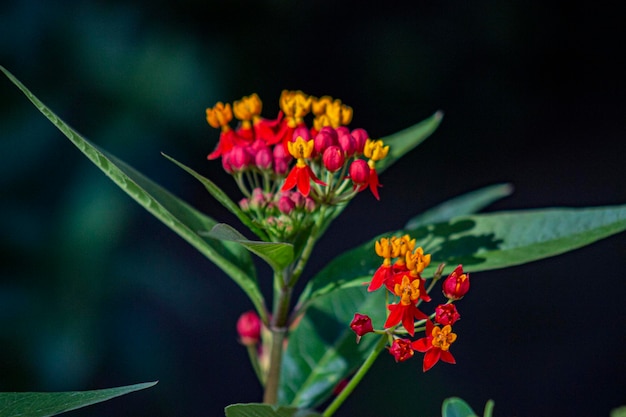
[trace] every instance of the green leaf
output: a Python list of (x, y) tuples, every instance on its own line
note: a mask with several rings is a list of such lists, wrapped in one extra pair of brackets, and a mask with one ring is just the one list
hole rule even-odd
[(38, 392), (34, 392), (0, 393), (0, 417), (42, 417), (51, 416), (84, 407), (136, 391), (154, 386), (158, 382), (151, 382), (114, 388), (89, 391), (63, 392), (54, 392), (50, 393)]
[(293, 245), (285, 243), (254, 241), (249, 240), (235, 229), (226, 224), (221, 223), (216, 225), (207, 233), (202, 234), (218, 240), (235, 242), (241, 245), (267, 262), (272, 267), (274, 271), (278, 271), (282, 270), (286, 267), (293, 261), (294, 257)]
[(443, 401), (442, 408), (442, 417), (478, 417), (468, 404), (461, 399), (456, 397), (451, 397)]
[(414, 229), (420, 226), (448, 221), (454, 217), (476, 213), (498, 200), (508, 196), (512, 193), (513, 189), (512, 184), (496, 184), (467, 193), (449, 200), (434, 207), (415, 217), (408, 221), (405, 227), (407, 229)]
[(240, 286), (249, 297), (261, 315), (265, 309), (263, 298), (256, 279), (254, 265), (248, 252), (241, 245), (202, 237), (198, 232), (209, 230), (216, 224), (214, 220), (193, 208), (122, 161), (95, 146), (81, 136), (58, 117), (9, 72), (0, 66), (1, 70), (54, 125), (90, 160), (99, 168), (117, 185), (148, 211), (218, 266)]
[(328, 398), (337, 384), (355, 371), (363, 362), (375, 346), (379, 338), (372, 335), (365, 335), (358, 345), (355, 341), (356, 336), (349, 326), (356, 312), (367, 313), (375, 323), (381, 323), (385, 321), (384, 298), (383, 292), (368, 293), (364, 286), (334, 292), (318, 298), (309, 307), (294, 331), (290, 333), (288, 346), (283, 359), (279, 397), (279, 403), (302, 408), (313, 408)]
[(382, 139), (385, 145), (389, 145), (390, 149), (386, 158), (376, 163), (376, 169), (378, 173), (381, 173), (402, 157), (421, 143), (434, 132), (442, 121), (443, 115), (443, 111), (438, 111), (430, 117), (408, 128), (396, 133), (383, 138)]
[(225, 408), (226, 417), (321, 417), (321, 415), (312, 411), (292, 407), (276, 406), (265, 404), (251, 403), (249, 404), (236, 404), (230, 405)]
[(221, 189), (210, 180), (206, 178), (194, 170), (177, 161), (173, 158), (163, 153), (162, 155), (181, 168), (190, 174), (204, 185), (208, 192), (219, 202), (232, 213), (238, 217), (242, 223), (248, 227), (249, 229), (263, 240), (267, 241), (268, 237), (265, 231), (256, 226), (250, 218), (250, 217), (245, 214), (236, 203), (231, 200)]
[[(620, 232), (626, 230), (626, 206), (606, 206), (608, 207), (570, 209), (564, 208), (541, 209), (492, 213), (454, 218), (450, 221), (406, 230), (392, 231), (384, 236), (408, 234), (417, 239), (417, 246), (423, 246), (425, 251), (432, 254), (431, 264), (423, 273), (424, 278), (430, 278), (441, 261), (451, 265), (463, 264), (466, 271), (475, 272), (503, 268), (526, 263), (553, 256), (573, 250)], [(376, 239), (342, 254), (333, 260), (308, 283), (298, 304), (303, 304), (321, 295), (340, 289), (358, 285), (369, 280), (380, 264), (380, 258), (374, 255), (374, 245)]]

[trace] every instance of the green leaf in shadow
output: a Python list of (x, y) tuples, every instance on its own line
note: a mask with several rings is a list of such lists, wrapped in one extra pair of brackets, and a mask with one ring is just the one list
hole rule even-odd
[(153, 386), (158, 382), (151, 382), (114, 388), (88, 391), (64, 392), (53, 392), (49, 393), (41, 392), (8, 392), (0, 393), (0, 417), (45, 417), (54, 415), (84, 407), (101, 402), (136, 391), (148, 388)]
[(498, 200), (508, 196), (512, 193), (513, 189), (512, 184), (497, 184), (482, 188), (451, 199), (432, 208), (419, 215), (414, 217), (408, 221), (405, 227), (407, 229), (414, 229), (420, 226), (447, 221), (455, 217), (470, 214), (476, 213)]
[[(432, 254), (431, 264), (423, 273), (424, 278), (430, 278), (439, 263), (444, 262), (450, 265), (463, 264), (466, 271), (473, 272), (497, 269), (518, 265), (561, 254), (576, 249), (612, 235), (626, 230), (626, 206), (608, 206), (593, 208), (555, 208), (491, 213), (454, 218), (450, 221), (416, 228), (389, 232), (385, 236), (408, 234), (417, 239), (417, 246), (423, 246), (425, 251)], [(380, 259), (374, 255), (375, 238), (363, 245), (344, 253), (333, 260), (308, 283), (299, 301), (299, 305), (324, 294), (340, 289), (355, 286), (369, 280), (380, 263)]]
[(249, 297), (261, 315), (265, 310), (263, 297), (257, 282), (255, 268), (249, 253), (241, 245), (202, 237), (198, 232), (209, 230), (216, 224), (214, 220), (198, 211), (114, 156), (100, 149), (81, 136), (56, 115), (36, 97), (18, 80), (0, 65), (0, 69), (26, 96), (81, 152), (117, 185), (150, 213), (161, 221), (219, 267), (240, 286)]
[(451, 397), (444, 400), (442, 404), (442, 417), (478, 417), (477, 415), (466, 402), (459, 398), (455, 397)]
[(349, 326), (356, 312), (367, 312), (374, 322), (380, 323), (385, 321), (384, 296), (382, 292), (368, 293), (364, 285), (330, 293), (316, 299), (309, 307), (295, 329), (289, 334), (289, 343), (283, 359), (279, 403), (298, 407), (311, 408), (317, 406), (327, 399), (339, 382), (348, 377), (360, 366), (380, 339), (374, 335), (365, 335), (358, 345), (355, 341), (356, 336)]
[(292, 407), (268, 405), (269, 404), (252, 403), (247, 404), (233, 404), (226, 407), (225, 412), (226, 417), (321, 417), (321, 415), (312, 411)]
[(238, 217), (241, 222), (249, 228), (249, 229), (263, 240), (267, 241), (269, 239), (265, 231), (256, 226), (252, 220), (242, 211), (238, 205), (234, 202), (216, 185), (213, 182), (192, 169), (179, 162), (173, 158), (163, 153), (162, 155), (201, 182), (212, 196), (233, 214)]
[(235, 242), (241, 245), (267, 262), (272, 267), (274, 271), (279, 271), (285, 268), (293, 261), (294, 257), (293, 245), (285, 243), (256, 241), (249, 240), (236, 230), (227, 224), (219, 223), (214, 226), (211, 230), (202, 234), (211, 238), (226, 241)]

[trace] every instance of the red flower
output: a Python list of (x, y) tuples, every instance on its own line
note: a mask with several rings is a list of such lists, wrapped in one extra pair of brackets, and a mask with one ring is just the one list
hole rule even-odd
[(311, 169), (306, 163), (306, 159), (310, 158), (314, 145), (314, 140), (305, 140), (301, 137), (299, 137), (293, 142), (288, 142), (289, 153), (298, 161), (289, 173), (280, 191), (288, 191), (297, 185), (297, 189), (305, 197), (309, 195), (310, 189), (310, 184), (311, 180), (318, 184), (325, 186), (326, 184), (317, 178)]
[(394, 339), (392, 345), (388, 348), (391, 355), (395, 358), (396, 362), (401, 362), (405, 361), (409, 359), (414, 356), (414, 351), (411, 346), (411, 341), (408, 339)]
[(455, 269), (444, 281), (442, 285), (442, 291), (446, 297), (452, 300), (458, 300), (462, 298), (468, 292), (470, 284), (469, 279), (469, 274), (464, 273), (463, 270), (462, 265), (458, 265)]
[(425, 353), (423, 363), (423, 371), (425, 372), (432, 368), (439, 360), (455, 365), (456, 362), (453, 356), (449, 351), (449, 346), (456, 340), (457, 335), (451, 331), (451, 326), (447, 325), (442, 328), (433, 325), (429, 319), (426, 324), (426, 333), (428, 336), (412, 342), (411, 347), (420, 352)]
[(460, 315), (457, 310), (454, 304), (443, 304), (436, 307), (435, 312), (435, 321), (439, 324), (444, 325), (453, 325), (456, 321), (460, 319)]
[(390, 304), (388, 307), (390, 313), (384, 325), (385, 328), (393, 327), (401, 322), (409, 334), (412, 336), (414, 335), (414, 323), (415, 319), (427, 319), (427, 315), (420, 311), (415, 304), (419, 298), (420, 294), (420, 284), (419, 280), (410, 281), (409, 276), (405, 275), (400, 284), (395, 284), (394, 293), (402, 298), (398, 304)]
[(388, 265), (384, 262), (376, 271), (373, 276), (369, 286), (368, 287), (368, 291), (371, 292), (376, 290), (380, 288), (384, 283), (388, 287), (393, 286), (394, 274), (394, 269), (392, 265)]

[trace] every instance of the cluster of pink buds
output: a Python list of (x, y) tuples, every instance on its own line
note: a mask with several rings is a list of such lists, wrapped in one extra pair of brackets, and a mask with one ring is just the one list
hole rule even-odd
[(316, 207), (314, 200), (299, 193), (290, 191), (265, 192), (260, 188), (254, 188), (249, 198), (248, 196), (239, 201), (240, 208), (250, 216), (256, 219), (265, 230), (272, 236), (281, 241), (289, 240), (292, 235), (308, 225), (310, 222), (310, 218), (309, 214), (315, 211)]
[[(388, 314), (382, 330), (374, 329), (370, 317), (364, 314), (356, 313), (350, 326), (357, 335), (357, 344), (363, 335), (371, 332), (388, 336), (388, 350), (398, 363), (412, 358), (415, 351), (424, 353), (423, 370), (426, 371), (433, 367), (439, 360), (454, 364), (455, 360), (449, 350), (451, 344), (457, 340), (457, 334), (452, 332), (452, 327), (460, 318), (454, 302), (462, 298), (469, 291), (469, 274), (463, 272), (461, 264), (442, 282), (442, 291), (448, 302), (437, 305), (432, 314), (427, 315), (418, 308), (421, 303), (431, 301), (430, 291), (443, 274), (444, 263), (440, 265), (427, 289), (422, 273), (430, 264), (430, 255), (425, 253), (421, 247), (415, 248), (415, 239), (411, 239), (407, 234), (401, 237), (383, 238), (376, 242), (375, 247), (377, 255), (383, 258), (383, 264), (375, 271), (367, 291), (375, 291), (383, 286), (398, 302), (387, 303)], [(405, 336), (415, 336), (416, 331), (425, 331), (425, 336), (413, 341)]]
[[(296, 91), (284, 91), (281, 95), (279, 102), (281, 110), (276, 119), (261, 118), (262, 103), (258, 95), (253, 94), (231, 104), (219, 102), (213, 107), (206, 110), (207, 120), (212, 127), (221, 129), (219, 142), (215, 150), (208, 155), (208, 160), (220, 158), (224, 169), (234, 177), (250, 206), (256, 197), (252, 195), (258, 188), (271, 197), (266, 204), (274, 204), (283, 197), (283, 193), (293, 190), (305, 198), (310, 198), (314, 203), (314, 207), (332, 206), (347, 202), (359, 192), (368, 189), (379, 199), (379, 184), (376, 163), (387, 156), (389, 149), (381, 140), (371, 140), (364, 129), (357, 128), (352, 130), (347, 127), (352, 118), (352, 109), (339, 100), (326, 96), (318, 98)], [(235, 128), (231, 127), (233, 116), (240, 121)]]

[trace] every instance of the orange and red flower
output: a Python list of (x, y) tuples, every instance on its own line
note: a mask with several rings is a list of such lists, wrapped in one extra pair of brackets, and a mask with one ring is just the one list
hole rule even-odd
[(414, 350), (425, 353), (423, 363), (423, 371), (425, 372), (432, 368), (439, 360), (452, 364), (456, 363), (455, 359), (449, 351), (450, 346), (457, 339), (457, 335), (453, 333), (450, 325), (447, 325), (442, 328), (436, 326), (429, 320), (426, 324), (426, 332), (427, 336), (412, 342), (411, 346)]

